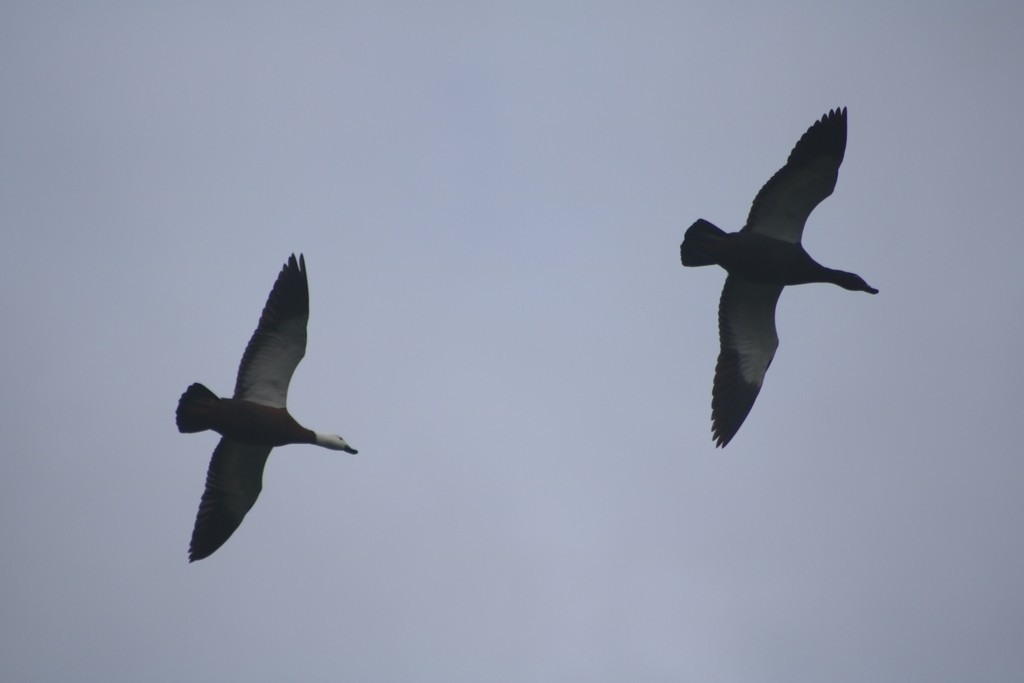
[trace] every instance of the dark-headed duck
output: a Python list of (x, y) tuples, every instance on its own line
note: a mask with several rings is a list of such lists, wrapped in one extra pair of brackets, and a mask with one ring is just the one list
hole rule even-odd
[(830, 111), (806, 131), (791, 153), (785, 166), (772, 176), (755, 197), (745, 226), (737, 233), (727, 233), (702, 218), (689, 227), (680, 248), (683, 266), (721, 265), (728, 273), (719, 304), (720, 351), (715, 372), (712, 403), (712, 433), (717, 446), (725, 446), (735, 435), (751, 409), (778, 346), (775, 318), (776, 305), (784, 286), (818, 282), (832, 283), (852, 291), (878, 292), (856, 274), (827, 268), (812, 260), (800, 243), (806, 220), (814, 208), (834, 191), (848, 136), (846, 108)]
[(308, 286), (304, 258), (292, 255), (281, 271), (265, 305), (258, 326), (246, 348), (241, 361), (232, 398), (220, 398), (200, 383), (191, 384), (180, 398), (176, 413), (177, 427), (182, 434), (212, 430), (223, 436), (212, 455), (189, 549), (190, 562), (207, 557), (221, 547), (239, 526), (261, 491), (264, 466), (273, 447), (299, 443), (315, 444), (330, 449), (356, 453), (343, 438), (335, 434), (316, 432), (303, 427), (287, 412), (286, 399), (290, 380), (305, 352), (309, 309)]

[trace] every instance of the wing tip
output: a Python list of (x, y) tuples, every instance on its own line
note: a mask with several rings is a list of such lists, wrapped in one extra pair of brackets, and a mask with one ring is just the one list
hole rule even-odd
[(737, 434), (745, 419), (746, 415), (738, 420), (726, 420), (719, 410), (713, 410), (712, 427), (712, 439), (715, 443), (715, 448), (725, 448)]
[(302, 274), (305, 274), (306, 268), (304, 259), (304, 255), (301, 251), (296, 259), (295, 253), (292, 253), (289, 257), (283, 268), (283, 271), (291, 270), (295, 270)]
[(836, 157), (840, 165), (844, 157), (847, 140), (847, 109), (845, 106), (831, 109), (805, 131), (791, 152), (786, 165), (806, 163), (821, 155)]
[(188, 560), (190, 564), (199, 560), (205, 559), (214, 553), (223, 543), (223, 542), (211, 548), (209, 543), (204, 543), (198, 532), (198, 528), (194, 531), (189, 545)]

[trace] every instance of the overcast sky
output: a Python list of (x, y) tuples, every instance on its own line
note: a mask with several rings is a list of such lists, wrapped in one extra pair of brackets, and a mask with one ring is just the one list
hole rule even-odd
[[(1024, 4), (1009, 2), (826, 3), (622, 2), (51, 3), (10, 1), (0, 4), (0, 344), (0, 680), (24, 682), (331, 681), (451, 683), (669, 681), (1017, 681), (1024, 667), (1024, 457), (1020, 437), (1024, 295), (1022, 251)], [(681, 268), (677, 245), (696, 217), (738, 230), (759, 187), (782, 165), (799, 136), (831, 107), (849, 107), (849, 141), (836, 192), (811, 215), (803, 244), (824, 265), (857, 272), (880, 291), (877, 297), (820, 284), (787, 289), (777, 310), (781, 345), (751, 416), (725, 451), (713, 448), (709, 418), (722, 270)], [(211, 558), (189, 565), (187, 546), (216, 434), (178, 435), (173, 414), (180, 393), (194, 380), (229, 395), (239, 360), (278, 272), (291, 252), (306, 254), (311, 294), (308, 353), (292, 381), (288, 407), (306, 427), (343, 434), (359, 456), (296, 445), (273, 451), (260, 499), (237, 533)]]

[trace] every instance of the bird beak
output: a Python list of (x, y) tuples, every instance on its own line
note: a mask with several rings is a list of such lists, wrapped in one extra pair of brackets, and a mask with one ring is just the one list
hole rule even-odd
[(357, 454), (358, 452), (357, 450), (350, 447), (347, 447), (342, 450), (351, 454)]

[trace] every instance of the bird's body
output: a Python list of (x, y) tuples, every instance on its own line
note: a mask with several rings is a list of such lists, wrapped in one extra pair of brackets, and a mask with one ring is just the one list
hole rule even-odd
[(282, 270), (269, 297), (257, 328), (244, 352), (233, 398), (221, 398), (201, 384), (193, 383), (181, 396), (176, 413), (177, 427), (183, 434), (212, 430), (222, 436), (211, 460), (190, 546), (190, 561), (205, 558), (218, 549), (235, 531), (261, 491), (263, 470), (271, 449), (283, 445), (305, 443), (356, 453), (340, 436), (313, 431), (301, 426), (287, 411), (286, 396), (292, 374), (305, 352), (308, 311), (308, 286), (303, 257), (297, 261), (293, 255)]
[(847, 127), (846, 109), (831, 111), (809, 129), (794, 148), (786, 164), (765, 185), (755, 198), (745, 227), (737, 233), (727, 233), (701, 218), (687, 229), (680, 251), (683, 266), (719, 265), (729, 273), (719, 303), (719, 329), (721, 349), (716, 367), (712, 404), (712, 432), (717, 446), (725, 446), (735, 435), (752, 408), (779, 343), (775, 323), (775, 308), (783, 287), (818, 282), (832, 283), (849, 290), (878, 293), (856, 274), (824, 267), (809, 256), (800, 242), (805, 223), (812, 210), (833, 191), (845, 152)]
[[(219, 398), (199, 383), (190, 386), (183, 397), (183, 407), (178, 416), (179, 429), (186, 433), (209, 429), (230, 440), (243, 444), (276, 447), (292, 444), (315, 443), (315, 432), (301, 426), (286, 409), (264, 405), (245, 400), (229, 398)], [(195, 428), (199, 423), (203, 428)]]
[[(723, 233), (720, 240), (705, 246), (705, 250), (713, 254), (714, 262), (731, 274), (753, 282), (771, 285), (787, 286), (820, 282), (828, 282), (842, 286), (849, 281), (845, 276), (852, 274), (822, 266), (809, 255), (800, 243), (791, 243), (753, 232)], [(860, 287), (845, 287), (849, 289), (857, 289)]]

